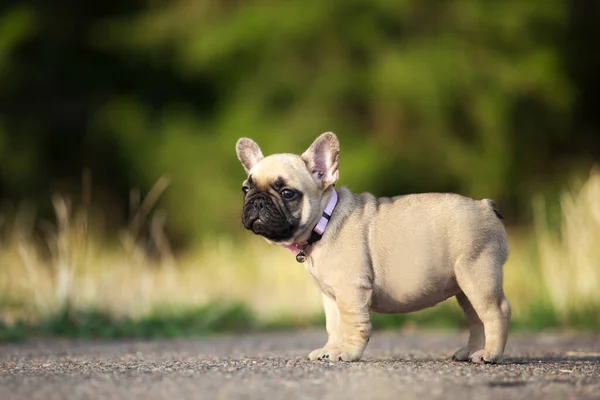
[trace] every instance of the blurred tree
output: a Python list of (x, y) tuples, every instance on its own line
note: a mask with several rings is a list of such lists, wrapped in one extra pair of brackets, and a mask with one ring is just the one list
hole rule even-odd
[(98, 187), (107, 189), (100, 199), (118, 226), (123, 220), (127, 191), (132, 185), (145, 189), (164, 172), (174, 180), (165, 200), (173, 231), (188, 239), (239, 229), (240, 183), (244, 174), (234, 154), (234, 141), (242, 135), (257, 139), (265, 152), (302, 150), (320, 132), (331, 130), (339, 134), (342, 144), (342, 182), (357, 190), (369, 190), (381, 195), (421, 191), (457, 191), (473, 197), (495, 197), (511, 222), (525, 221), (531, 194), (555, 189), (568, 175), (599, 159), (598, 120), (592, 110), (598, 99), (586, 85), (597, 85), (597, 70), (582, 67), (598, 64), (595, 48), (597, 6), (579, 1), (508, 1), (503, 3), (367, 0), (342, 2), (177, 0), (169, 2), (97, 1), (82, 3), (71, 0), (50, 5), (41, 1), (16, 6), (2, 17), (17, 20), (0, 32), (0, 83), (3, 108), (0, 127), (0, 152), (10, 148), (10, 156), (2, 156), (2, 197), (45, 196), (50, 189), (75, 187), (82, 168), (90, 167)]

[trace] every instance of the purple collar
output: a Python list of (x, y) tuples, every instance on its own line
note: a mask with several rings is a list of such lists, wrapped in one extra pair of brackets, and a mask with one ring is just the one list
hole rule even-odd
[(296, 258), (298, 262), (304, 262), (306, 255), (304, 251), (307, 247), (321, 239), (332, 215), (338, 200), (338, 195), (336, 190), (332, 187), (332, 193), (324, 210), (323, 214), (311, 233), (311, 235), (307, 242), (302, 244), (294, 243), (288, 245), (283, 246), (296, 254)]

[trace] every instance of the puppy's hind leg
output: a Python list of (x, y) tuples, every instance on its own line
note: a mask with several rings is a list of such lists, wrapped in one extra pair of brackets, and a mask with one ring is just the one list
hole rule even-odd
[(502, 283), (502, 265), (504, 260), (499, 261), (494, 252), (482, 252), (478, 258), (472, 262), (459, 265), (456, 270), (457, 282), (479, 318), (483, 323), (485, 342), (484, 347), (470, 354), (469, 359), (475, 363), (494, 363), (499, 362), (503, 354), (507, 340), (511, 311), (510, 305), (504, 294)]
[(463, 310), (466, 316), (469, 326), (469, 337), (467, 346), (460, 349), (451, 357), (455, 361), (469, 361), (471, 354), (484, 347), (485, 341), (484, 326), (474, 309), (471, 303), (464, 293), (456, 294), (456, 299)]

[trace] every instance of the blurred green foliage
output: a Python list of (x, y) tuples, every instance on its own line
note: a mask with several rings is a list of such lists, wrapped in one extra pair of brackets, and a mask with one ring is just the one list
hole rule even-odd
[(162, 205), (168, 210), (170, 235), (180, 244), (216, 233), (239, 233), (240, 183), (244, 176), (233, 149), (238, 136), (253, 137), (266, 152), (299, 152), (324, 130), (337, 132), (342, 143), (341, 182), (358, 191), (368, 190), (383, 195), (425, 191), (454, 191), (476, 197), (494, 197), (510, 223), (527, 221), (531, 196), (538, 192), (553, 193), (571, 174), (585, 170), (600, 157), (599, 77), (600, 59), (597, 49), (599, 7), (596, 1), (507, 1), (503, 2), (414, 0), (290, 1), (254, 1), (180, 0), (168, 2), (103, 0), (46, 2), (40, 1), (15, 1), (0, 14), (0, 197), (15, 200), (28, 199), (40, 207), (42, 214), (50, 212), (50, 193), (57, 190), (78, 193), (82, 171), (89, 168), (94, 179), (94, 200), (105, 214), (109, 229), (126, 222), (128, 192), (133, 186), (146, 190), (164, 173), (173, 180)]

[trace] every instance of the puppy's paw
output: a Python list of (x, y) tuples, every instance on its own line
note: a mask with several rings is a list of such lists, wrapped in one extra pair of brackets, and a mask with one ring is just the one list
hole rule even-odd
[(321, 360), (330, 348), (326, 346), (327, 347), (320, 348), (313, 351), (309, 354), (309, 358), (311, 361), (320, 360)]
[(468, 347), (464, 347), (456, 351), (452, 357), (453, 362), (454, 361), (470, 361), (470, 355), (471, 353)]
[(309, 359), (313, 361), (318, 360), (328, 360), (334, 362), (342, 361), (347, 362), (357, 361), (362, 357), (363, 350), (359, 349), (353, 349), (346, 346), (340, 345), (342, 346), (330, 347), (326, 347), (312, 351), (309, 356)]
[(499, 362), (500, 360), (500, 356), (491, 354), (491, 353), (483, 349), (477, 351), (472, 354), (471, 354), (470, 358), (471, 362), (479, 364), (494, 364)]

